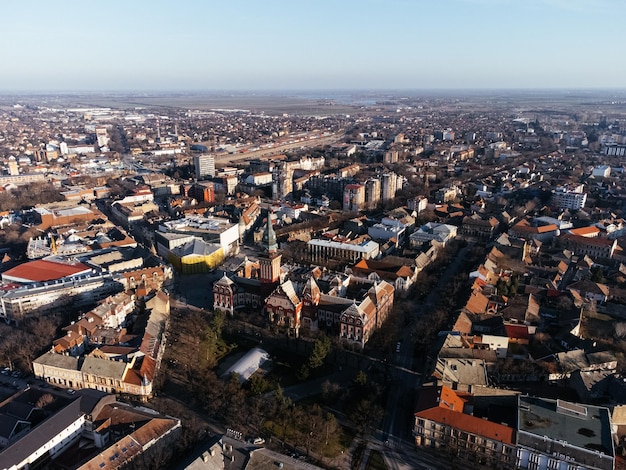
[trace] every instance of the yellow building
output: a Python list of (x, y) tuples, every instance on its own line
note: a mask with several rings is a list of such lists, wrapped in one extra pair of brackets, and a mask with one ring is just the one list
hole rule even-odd
[(190, 241), (172, 249), (168, 255), (168, 260), (177, 271), (183, 274), (195, 274), (207, 272), (217, 267), (224, 261), (225, 257), (223, 249), (219, 244), (208, 243), (197, 237)]

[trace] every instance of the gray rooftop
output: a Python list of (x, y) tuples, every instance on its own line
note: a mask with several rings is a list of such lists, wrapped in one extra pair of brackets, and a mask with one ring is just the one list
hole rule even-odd
[(11, 466), (20, 464), (23, 460), (46, 444), (54, 437), (80, 418), (84, 414), (80, 408), (80, 399), (78, 397), (68, 405), (35, 427), (27, 434), (0, 452), (0, 461), (3, 468), (10, 468)]
[(602, 407), (570, 403), (562, 400), (551, 400), (526, 396), (519, 396), (518, 444), (536, 449), (549, 454), (563, 454), (566, 458), (573, 459), (591, 468), (608, 469), (613, 469), (613, 444), (611, 436), (611, 427), (609, 410)]
[(84, 360), (81, 371), (85, 373), (96, 375), (103, 377), (116, 378), (122, 380), (127, 367), (127, 363), (87, 356)]
[(78, 360), (76, 357), (68, 356), (49, 352), (34, 360), (33, 362), (41, 365), (65, 369), (70, 370), (78, 370)]

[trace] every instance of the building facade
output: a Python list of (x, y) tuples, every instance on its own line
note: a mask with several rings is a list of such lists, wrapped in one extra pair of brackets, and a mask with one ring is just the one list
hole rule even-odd
[(203, 179), (207, 177), (215, 177), (215, 159), (213, 155), (195, 155), (194, 160), (195, 175), (198, 180)]

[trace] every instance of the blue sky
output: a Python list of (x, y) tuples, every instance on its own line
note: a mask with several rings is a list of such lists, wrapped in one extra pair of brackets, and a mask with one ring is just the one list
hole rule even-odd
[(165, 90), (267, 90), (322, 89), (626, 88), (626, 63), (623, 59), (626, 42), (626, 0), (208, 0), (108, 0), (104, 2), (25, 0), (3, 2), (0, 29), (0, 91)]

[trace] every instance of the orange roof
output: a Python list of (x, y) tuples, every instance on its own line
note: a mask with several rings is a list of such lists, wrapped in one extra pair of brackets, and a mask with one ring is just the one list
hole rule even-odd
[(453, 411), (462, 412), (467, 401), (454, 391), (446, 386), (442, 386), (440, 394), (440, 397), (438, 406)]
[(543, 226), (538, 226), (537, 228), (537, 232), (540, 233), (544, 233), (558, 230), (558, 227), (554, 224), (551, 224)]
[(490, 439), (494, 441), (499, 441), (508, 444), (513, 444), (514, 434), (514, 429), (504, 425), (492, 422), (470, 415), (465, 414), (440, 407), (435, 407), (416, 413), (415, 416), (427, 419), (439, 423), (448, 425), (459, 430)]
[(469, 312), (478, 314), (483, 313), (486, 311), (488, 304), (488, 298), (480, 292), (475, 291), (471, 295), (466, 304), (465, 307)]
[(594, 226), (588, 226), (586, 227), (582, 227), (570, 230), (570, 233), (575, 235), (584, 236), (592, 236), (597, 235), (600, 233), (600, 229)]
[(25, 280), (27, 282), (37, 282), (55, 280), (74, 275), (90, 270), (91, 268), (85, 264), (79, 263), (68, 264), (40, 259), (24, 263), (13, 268), (3, 273), (3, 277), (8, 277)]

